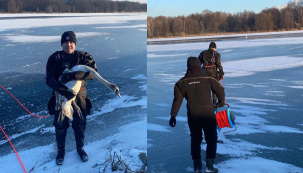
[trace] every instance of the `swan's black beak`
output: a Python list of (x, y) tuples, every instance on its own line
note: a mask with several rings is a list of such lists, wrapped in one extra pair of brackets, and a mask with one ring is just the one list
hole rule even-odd
[(115, 89), (115, 93), (121, 98), (120, 91), (119, 93), (119, 88), (117, 86)]

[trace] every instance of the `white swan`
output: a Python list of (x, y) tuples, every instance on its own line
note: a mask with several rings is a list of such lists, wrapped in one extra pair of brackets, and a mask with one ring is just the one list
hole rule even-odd
[[(62, 121), (65, 115), (66, 116), (70, 119), (73, 120), (73, 115), (74, 111), (73, 106), (75, 107), (77, 112), (79, 116), (82, 116), (80, 108), (79, 108), (75, 102), (76, 96), (79, 92), (82, 84), (82, 80), (72, 80), (64, 84), (68, 89), (68, 91), (73, 93), (75, 96), (69, 100), (68, 99), (57, 92), (55, 92), (56, 98), (56, 110), (58, 110), (62, 109), (61, 114), (61, 116), (57, 117)], [(121, 96), (119, 90), (119, 89), (116, 85), (109, 82), (102, 77), (92, 68), (88, 66), (84, 65), (77, 65), (70, 69), (71, 70), (67, 69), (62, 73), (76, 72), (77, 71), (90, 72), (102, 83), (112, 91), (116, 93), (120, 98)]]

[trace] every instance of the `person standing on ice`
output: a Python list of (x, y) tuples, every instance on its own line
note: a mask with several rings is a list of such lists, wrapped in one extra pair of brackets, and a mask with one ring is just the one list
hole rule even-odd
[[(224, 74), (222, 65), (221, 64), (220, 54), (216, 51), (216, 44), (215, 42), (211, 42), (209, 45), (209, 49), (204, 51), (200, 53), (199, 58), (200, 61), (202, 65), (202, 72), (205, 73), (219, 81), (219, 80), (224, 78)], [(217, 99), (217, 97), (215, 93), (211, 93), (213, 94), (213, 106), (216, 107)]]
[(187, 61), (187, 71), (184, 77), (177, 82), (174, 87), (174, 99), (172, 104), (171, 113), (171, 117), (169, 123), (170, 127), (175, 127), (176, 123), (176, 117), (181, 106), (184, 98), (185, 97), (187, 101), (187, 109), (188, 123), (190, 131), (191, 141), (191, 154), (193, 162), (195, 173), (202, 173), (201, 149), (202, 135), (202, 128), (205, 134), (205, 139), (207, 144), (206, 151), (206, 167), (205, 172), (210, 173), (215, 173), (219, 170), (213, 167), (216, 156), (217, 144), (217, 137), (216, 120), (213, 106), (211, 100), (211, 91), (213, 91), (218, 97), (219, 102), (218, 107), (224, 106), (225, 94), (224, 89), (217, 80), (211, 77), (204, 73), (201, 73), (201, 64), (199, 59), (195, 57), (189, 57)]
[[(87, 96), (87, 91), (85, 87), (87, 83), (86, 80), (92, 80), (96, 77), (89, 72), (84, 72), (80, 71), (69, 73), (62, 74), (66, 68), (70, 69), (77, 65), (85, 65), (94, 68), (97, 72), (97, 67), (95, 62), (92, 56), (86, 52), (75, 50), (76, 44), (76, 36), (73, 31), (67, 31), (62, 34), (61, 38), (61, 42), (62, 50), (54, 53), (49, 57), (46, 68), (46, 83), (53, 91), (52, 97), (49, 102), (49, 113), (54, 116), (54, 120), (53, 125), (55, 126), (56, 138), (58, 153), (56, 159), (56, 164), (61, 166), (64, 162), (65, 148), (65, 144), (67, 129), (69, 126), (69, 118), (65, 115), (63, 119), (59, 118), (60, 110), (55, 110), (55, 91), (66, 97), (68, 100), (74, 97), (75, 95), (67, 90), (67, 87), (62, 84), (72, 80), (82, 80), (82, 85), (80, 90), (76, 97), (75, 102), (81, 111), (79, 112), (75, 111), (73, 115), (72, 127), (74, 131), (76, 143), (77, 151), (82, 161), (85, 162), (88, 160), (88, 156), (83, 148), (84, 144), (84, 135), (86, 127), (86, 116), (90, 114), (90, 110), (92, 107), (90, 99)], [(58, 80), (61, 75), (61, 82)]]

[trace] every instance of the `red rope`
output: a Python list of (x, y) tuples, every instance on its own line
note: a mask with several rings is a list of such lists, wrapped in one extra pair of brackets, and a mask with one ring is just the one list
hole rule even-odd
[[(26, 108), (25, 108), (19, 100), (5, 88), (4, 87), (0, 85), (0, 87), (4, 90), (12, 97), (21, 105), (23, 109), (27, 111), (29, 114), (38, 118), (44, 118), (50, 116), (50, 115), (43, 116), (39, 116), (32, 113)], [(10, 140), (1, 126), (0, 127), (1, 129), (4, 134), (14, 150), (15, 154), (16, 154), (21, 165), (25, 173), (26, 173), (25, 167), (24, 166), (14, 146)]]
[(32, 113), (26, 108), (25, 108), (19, 100), (14, 96), (6, 89), (2, 86), (0, 84), (0, 87), (13, 97), (22, 107), (23, 109), (27, 111), (30, 115), (40, 118), (44, 118), (50, 116), (50, 115), (43, 116), (39, 116)]
[(0, 127), (1, 129), (7, 139), (13, 148), (15, 152), (15, 154), (16, 154), (21, 165), (25, 173), (27, 173), (25, 168), (16, 150), (14, 146), (10, 140), (1, 126)]
[[(230, 126), (228, 117), (227, 110), (222, 110), (224, 111), (217, 112), (216, 115), (217, 124), (219, 128), (222, 128), (227, 127), (231, 128), (231, 126)], [(221, 84), (223, 87), (223, 80), (221, 77)], [(225, 98), (226, 105), (227, 104), (228, 104), (226, 100)]]
[(230, 126), (228, 117), (227, 110), (222, 110), (224, 111), (217, 112), (216, 115), (217, 124), (220, 129), (226, 127), (232, 128), (230, 127), (232, 126)]

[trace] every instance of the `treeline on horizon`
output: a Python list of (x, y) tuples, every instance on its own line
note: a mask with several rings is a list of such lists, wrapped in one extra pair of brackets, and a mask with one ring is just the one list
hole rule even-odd
[(259, 13), (255, 13), (250, 11), (246, 11), (233, 14), (224, 12), (214, 12), (206, 10), (201, 13), (192, 14), (187, 16), (167, 17), (163, 16), (153, 17), (148, 17), (147, 22), (147, 34), (148, 38), (163, 37), (168, 37), (196, 35), (200, 35), (222, 33), (230, 33), (253, 32), (258, 32), (298, 30), (302, 29), (303, 25), (303, 6), (302, 0), (298, 2), (291, 2), (285, 7), (281, 9), (273, 8), (269, 8), (265, 9)]
[(92, 13), (113, 12), (147, 12), (147, 3), (142, 4), (138, 2), (123, 1), (101, 0), (0, 0), (0, 13), (21, 13), (26, 12), (49, 13), (66, 13), (64, 12), (73, 13)]

